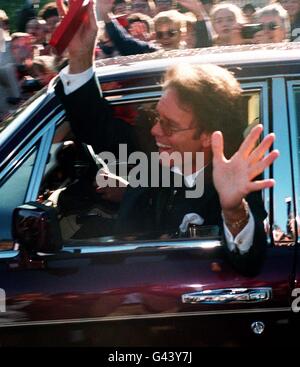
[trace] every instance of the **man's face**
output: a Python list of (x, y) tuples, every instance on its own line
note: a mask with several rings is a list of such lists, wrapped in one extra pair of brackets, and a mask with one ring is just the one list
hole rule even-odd
[(180, 44), (181, 36), (181, 32), (176, 25), (170, 22), (170, 23), (161, 24), (155, 26), (155, 37), (157, 42), (166, 50), (178, 49)]
[(256, 33), (255, 34), (253, 39), (255, 44), (256, 43), (262, 44), (265, 43), (273, 43), (282, 42), (285, 38), (285, 30), (283, 29), (283, 25), (281, 20), (279, 16), (271, 15), (263, 15), (258, 19), (258, 23), (262, 24), (263, 28), (264, 29)]
[(230, 11), (227, 9), (221, 9), (215, 13), (213, 18), (212, 20), (214, 28), (218, 36), (221, 40), (227, 40), (227, 38), (231, 37), (232, 32), (237, 30), (235, 29), (239, 28), (239, 26), (236, 19), (235, 14)]
[(32, 43), (41, 43), (45, 41), (46, 31), (46, 26), (45, 24), (41, 24), (35, 19), (31, 19), (26, 25), (26, 33), (28, 33), (32, 35)]
[(149, 40), (151, 35), (149, 33), (147, 27), (145, 23), (140, 21), (135, 21), (129, 25), (128, 32), (134, 37), (143, 41), (147, 41)]
[[(203, 152), (206, 150), (210, 150), (210, 146), (207, 145), (207, 139), (204, 135), (208, 134), (201, 134), (200, 137), (195, 138), (196, 127), (194, 117), (191, 109), (183, 107), (179, 100), (177, 93), (173, 88), (168, 88), (164, 93), (157, 105), (158, 122), (152, 128), (151, 133), (155, 139), (158, 150), (160, 154), (165, 152), (169, 155), (175, 152), (179, 153), (183, 163), (184, 159), (183, 153), (188, 152), (192, 152), (194, 158), (183, 168), (192, 172), (195, 168), (196, 156), (196, 152)], [(162, 165), (170, 167), (176, 165), (180, 165), (180, 162), (175, 162), (162, 158), (161, 161)], [(172, 135), (168, 134), (169, 130), (173, 130)]]
[(286, 9), (290, 17), (295, 17), (300, 10), (300, 0), (281, 0), (280, 2), (284, 9)]
[(18, 65), (24, 64), (25, 61), (33, 58), (33, 49), (30, 35), (26, 37), (21, 37), (17, 39), (14, 39), (11, 44), (11, 51), (16, 64), (20, 64)]
[(59, 17), (57, 16), (51, 16), (53, 17), (49, 17), (46, 21), (47, 27), (47, 32), (51, 35), (53, 33), (57, 26), (59, 21)]

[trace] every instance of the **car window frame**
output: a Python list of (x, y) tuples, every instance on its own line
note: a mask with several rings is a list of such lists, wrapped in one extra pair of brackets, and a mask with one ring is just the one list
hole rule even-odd
[[(272, 108), (271, 115), (272, 125), (271, 127), (276, 136), (276, 139), (273, 145), (273, 149), (277, 149), (281, 152), (279, 157), (270, 169), (271, 173), (270, 177), (275, 179), (276, 185), (271, 190), (271, 200), (270, 205), (271, 209), (270, 213), (275, 213), (276, 208), (276, 215), (283, 215), (280, 213), (285, 213), (285, 219), (287, 219), (286, 203), (284, 204), (286, 198), (291, 196), (292, 204), (292, 212), (295, 216), (295, 185), (294, 168), (292, 151), (295, 149), (294, 142), (291, 137), (291, 125), (288, 88), (288, 82), (292, 77), (288, 75), (284, 76), (272, 76), (270, 92), (272, 100)], [(285, 172), (284, 177), (289, 177), (288, 183), (290, 187), (286, 188), (286, 183), (282, 182), (282, 173), (280, 176), (281, 180), (277, 180), (277, 172)], [(289, 245), (297, 245), (297, 238), (294, 237)], [(282, 196), (280, 190), (284, 190), (289, 191), (289, 195)], [(277, 224), (275, 218), (270, 219), (271, 224)], [(274, 246), (275, 245), (273, 235), (271, 238)], [(298, 76), (293, 76), (293, 82), (297, 77)], [(274, 205), (275, 197), (277, 202)], [(281, 244), (278, 242), (277, 246)]]
[[(288, 103), (288, 113), (290, 128), (290, 133), (292, 162), (294, 178), (295, 203), (295, 214), (299, 219), (300, 209), (300, 190), (299, 186), (300, 182), (300, 158), (299, 154), (300, 148), (299, 140), (300, 128), (300, 123), (297, 127), (298, 120), (297, 122), (295, 99), (294, 92), (295, 87), (298, 87), (300, 92), (300, 76), (299, 79), (289, 80), (286, 82)], [(298, 240), (299, 238), (299, 229), (298, 231)]]
[[(64, 111), (56, 112), (56, 115), (51, 117), (48, 123), (35, 134), (33, 138), (28, 140), (27, 137), (23, 140), (26, 142), (20, 151), (15, 155), (16, 148), (12, 152), (12, 156), (9, 162), (0, 173), (0, 182), (5, 181), (8, 175), (13, 175), (15, 171), (19, 169), (25, 158), (36, 145), (37, 149), (33, 167), (29, 178), (25, 196), (24, 203), (37, 200), (39, 189), (41, 184), (46, 163), (55, 131), (56, 125), (62, 119), (65, 114)], [(3, 256), (1, 258), (5, 257), (4, 253), (11, 257), (13, 253), (15, 257), (18, 253), (18, 249), (10, 249), (1, 251), (0, 252)]]

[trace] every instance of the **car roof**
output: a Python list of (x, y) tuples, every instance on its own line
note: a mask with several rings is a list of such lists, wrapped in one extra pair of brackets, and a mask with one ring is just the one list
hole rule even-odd
[(297, 66), (297, 70), (300, 74), (300, 43), (295, 42), (291, 43), (287, 43), (255, 45), (221, 46), (198, 49), (163, 51), (159, 51), (152, 53), (118, 57), (107, 59), (96, 60), (96, 73), (98, 77), (103, 78), (116, 76), (121, 77), (129, 74), (134, 75), (140, 75), (164, 71), (169, 67), (175, 64), (182, 63), (199, 63), (204, 64), (211, 63), (229, 67), (233, 67), (256, 68), (267, 65), (271, 66), (280, 65), (293, 65)]

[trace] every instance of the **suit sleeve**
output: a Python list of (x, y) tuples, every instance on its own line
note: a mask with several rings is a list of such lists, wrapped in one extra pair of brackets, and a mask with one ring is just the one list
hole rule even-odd
[(117, 153), (119, 144), (126, 144), (130, 153), (134, 148), (134, 139), (132, 126), (120, 119), (114, 117), (113, 110), (111, 106), (101, 95), (100, 89), (95, 74), (87, 83), (69, 95), (66, 95), (61, 81), (59, 81), (55, 88), (56, 94), (62, 103), (66, 111), (67, 118), (69, 121), (73, 132), (77, 139), (87, 144), (91, 145), (96, 153), (107, 151)]
[(200, 48), (209, 47), (213, 46), (213, 29), (210, 20), (203, 20), (201, 21), (197, 21), (195, 25), (196, 37), (196, 43), (195, 48)]
[(118, 25), (116, 21), (111, 21), (105, 25), (107, 33), (117, 49), (121, 55), (125, 56), (137, 54), (149, 53), (157, 51), (157, 48), (149, 43), (138, 39), (131, 36), (122, 26)]

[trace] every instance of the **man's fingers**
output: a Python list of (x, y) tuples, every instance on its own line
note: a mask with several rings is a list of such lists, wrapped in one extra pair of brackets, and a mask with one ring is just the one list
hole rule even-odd
[(223, 160), (225, 159), (224, 154), (224, 142), (222, 133), (220, 131), (216, 131), (212, 134), (211, 139), (211, 143), (213, 155), (213, 159), (216, 160)]
[(267, 180), (262, 180), (251, 182), (249, 185), (249, 194), (250, 192), (259, 191), (265, 189), (267, 189), (273, 187), (275, 184), (275, 180), (273, 179), (265, 179)]
[(258, 147), (253, 150), (249, 157), (249, 162), (251, 163), (255, 163), (263, 158), (264, 154), (268, 151), (274, 142), (275, 140), (275, 134), (271, 133), (272, 134), (268, 134), (259, 145)]
[(255, 147), (256, 144), (263, 130), (263, 126), (260, 124), (259, 124), (252, 129), (249, 134), (245, 139), (241, 145), (239, 149), (239, 153), (242, 154), (243, 157), (248, 157), (249, 155)]
[(279, 156), (280, 155), (278, 150), (274, 150), (269, 154), (266, 157), (252, 166), (250, 173), (250, 177), (248, 178), (252, 179), (260, 174), (276, 160)]
[(92, 0), (90, 0), (88, 7), (88, 15), (87, 19), (89, 19), (89, 22), (91, 27), (94, 31), (98, 30), (97, 20), (96, 13), (96, 9), (95, 2)]

